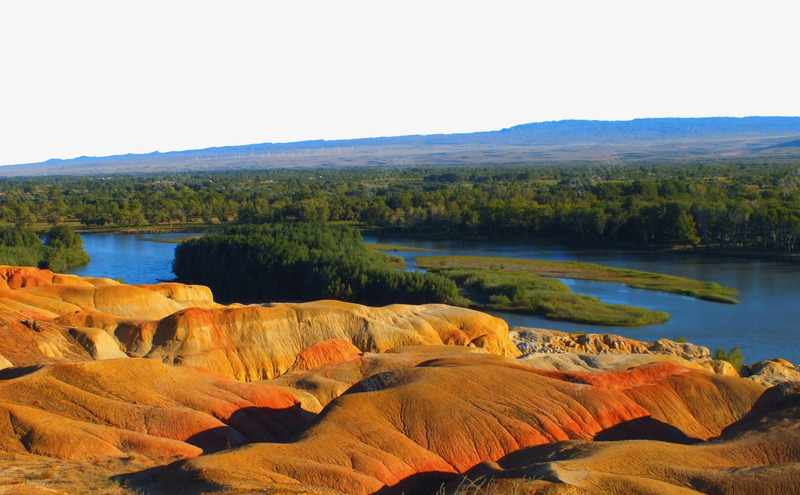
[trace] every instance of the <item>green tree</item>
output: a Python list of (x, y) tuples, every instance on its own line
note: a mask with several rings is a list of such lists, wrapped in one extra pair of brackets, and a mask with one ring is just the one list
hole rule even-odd
[(719, 347), (715, 350), (714, 356), (713, 356), (715, 360), (723, 360), (729, 362), (738, 372), (742, 366), (744, 361), (744, 357), (740, 350), (739, 346), (733, 346), (730, 350), (726, 352), (723, 348)]

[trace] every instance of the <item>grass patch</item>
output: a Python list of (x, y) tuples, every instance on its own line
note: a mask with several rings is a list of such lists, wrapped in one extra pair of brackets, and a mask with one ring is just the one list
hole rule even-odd
[(496, 263), (483, 267), (453, 267), (437, 258), (436, 262), (420, 264), (423, 268), (451, 279), (458, 285), (461, 296), (469, 301), (469, 306), (477, 309), (524, 313), (529, 314), (540, 314), (550, 319), (592, 324), (624, 326), (638, 326), (666, 322), (671, 317), (666, 312), (631, 306), (604, 303), (595, 297), (572, 293), (567, 285), (556, 279), (541, 276), (531, 272), (510, 269), (507, 263)]
[(405, 270), (407, 267), (405, 260), (403, 257), (397, 255), (393, 255), (383, 252), (378, 252), (378, 255), (386, 262), (392, 265), (396, 269), (401, 270)]
[(429, 249), (417, 247), (397, 245), (390, 244), (370, 243), (365, 243), (371, 248), (380, 251), (416, 251), (439, 252), (442, 250)]
[(437, 271), (443, 268), (486, 269), (493, 267), (502, 267), (508, 271), (529, 273), (544, 277), (621, 283), (635, 289), (653, 290), (688, 296), (708, 301), (732, 304), (738, 304), (739, 293), (735, 289), (712, 282), (699, 281), (680, 277), (649, 272), (609, 267), (595, 264), (569, 261), (530, 260), (524, 259), (504, 258), (446, 256), (423, 256), (415, 259), (419, 267), (431, 271)]
[(168, 239), (146, 238), (142, 240), (150, 242), (166, 243), (175, 244), (179, 244), (185, 242), (189, 240), (197, 239), (203, 237), (203, 235), (191, 235), (193, 236), (188, 236), (176, 238)]

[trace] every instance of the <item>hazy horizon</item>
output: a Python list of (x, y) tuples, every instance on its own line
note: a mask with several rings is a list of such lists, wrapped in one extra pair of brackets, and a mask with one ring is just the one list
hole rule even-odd
[[(568, 119), (534, 122), (525, 122), (507, 126), (499, 129), (482, 129), (473, 131), (457, 132), (446, 132), (426, 134), (417, 133), (392, 136), (360, 136), (351, 138), (337, 139), (314, 138), (298, 141), (238, 143), (226, 144), (187, 149), (167, 149), (138, 152), (122, 152), (105, 155), (81, 155), (66, 157), (53, 157), (37, 162), (6, 164), (0, 166), (27, 165), (31, 164), (42, 163), (53, 160), (69, 160), (81, 158), (101, 158), (115, 156), (161, 153), (166, 153), (192, 151), (199, 151), (210, 148), (243, 146), (265, 144), (287, 144), (320, 141), (336, 141), (356, 139), (386, 138), (412, 136), (468, 134), (472, 133), (493, 132), (522, 125), (570, 121), (603, 122), (630, 122), (636, 120), (659, 119), (681, 119), (686, 117), (638, 117), (633, 119), (617, 120), (589, 119)], [(751, 117), (766, 118), (800, 118), (800, 116), (790, 115), (783, 116), (749, 115), (740, 117), (722, 116), (708, 116), (690, 117), (686, 119), (727, 118), (747, 118)]]

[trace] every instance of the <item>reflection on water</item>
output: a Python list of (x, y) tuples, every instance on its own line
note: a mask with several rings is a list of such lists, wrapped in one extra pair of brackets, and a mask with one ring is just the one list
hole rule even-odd
[[(408, 246), (441, 251), (437, 252), (391, 252), (404, 257), (410, 268), (414, 268), (413, 257), (424, 255), (451, 255), (513, 257), (533, 259), (572, 260), (669, 274), (695, 279), (712, 281), (736, 288), (741, 294), (741, 305), (731, 305), (702, 301), (687, 297), (650, 291), (634, 290), (622, 285), (609, 283), (565, 280), (573, 291), (595, 296), (606, 302), (635, 305), (669, 312), (673, 318), (667, 323), (643, 327), (606, 327), (547, 320), (542, 317), (496, 313), (511, 325), (548, 328), (567, 331), (610, 332), (646, 341), (683, 335), (691, 342), (712, 348), (739, 345), (749, 362), (780, 356), (796, 363), (800, 362), (800, 347), (797, 342), (800, 307), (796, 300), (800, 292), (800, 264), (723, 257), (642, 251), (588, 250), (519, 244), (413, 240), (384, 237), (365, 236), (365, 241)], [(163, 239), (186, 237), (188, 233), (147, 235), (121, 234), (83, 234), (84, 245), (92, 260), (89, 265), (69, 271), (82, 276), (100, 276), (121, 279), (130, 284), (153, 283), (174, 278), (172, 267), (175, 244), (147, 241), (154, 238)]]

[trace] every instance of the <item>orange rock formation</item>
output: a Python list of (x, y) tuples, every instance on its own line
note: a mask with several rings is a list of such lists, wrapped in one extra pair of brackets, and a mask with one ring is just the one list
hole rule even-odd
[(201, 369), (168, 366), (153, 360), (139, 359), (93, 361), (0, 370), (0, 450), (16, 453), (27, 452), (59, 458), (95, 460), (137, 454), (158, 458), (186, 457), (256, 441), (286, 440), (305, 427), (308, 415), (302, 411), (299, 400), (293, 395), (264, 383), (242, 384)]
[[(642, 494), (738, 493), (747, 494), (776, 494), (795, 493), (800, 485), (800, 431), (797, 424), (800, 413), (800, 389), (796, 383), (788, 386), (769, 388), (745, 417), (724, 430), (720, 436), (711, 441), (691, 445), (643, 440), (633, 440), (614, 442), (595, 442), (575, 441), (519, 450), (495, 462), (486, 462), (470, 470), (465, 478), (469, 480), (491, 480), (482, 485), (485, 492), (544, 493), (581, 493), (594, 494), (619, 493)], [(470, 482), (458, 478), (453, 485), (460, 483), (470, 486)]]
[(350, 493), (372, 493), (387, 486), (406, 492), (433, 485), (465, 471), (482, 462), (497, 460), (512, 452), (532, 446), (577, 439), (611, 439), (652, 437), (682, 442), (704, 440), (719, 433), (723, 427), (744, 416), (763, 390), (761, 386), (744, 380), (662, 364), (614, 373), (548, 373), (520, 365), (508, 358), (479, 353), (462, 353), (432, 359), (410, 368), (400, 368), (367, 378), (329, 404), (312, 426), (291, 444), (261, 444), (180, 462), (167, 468), (160, 477), (163, 488), (194, 486), (198, 493), (210, 486), (224, 486), (232, 490), (267, 489), (275, 482), (317, 485)]
[[(333, 301), (256, 306), (218, 305), (207, 288), (173, 283), (129, 286), (104, 278), (81, 278), (32, 268), (0, 267), (0, 487), (20, 465), (92, 466), (95, 470), (167, 466), (125, 476), (121, 481), (150, 492), (383, 493), (437, 493), (442, 484), (493, 476), (486, 489), (522, 488), (529, 492), (646, 493), (745, 492), (782, 493), (800, 484), (797, 370), (782, 359), (759, 363), (747, 370), (752, 379), (727, 376), (702, 347), (661, 341), (649, 344), (607, 335), (572, 336), (558, 332), (522, 330), (515, 334), (530, 353), (522, 359), (504, 321), (476, 311), (440, 305), (370, 307)], [(63, 488), (43, 477), (36, 486)], [(39, 488), (23, 483), (21, 489), (35, 492)], [(768, 390), (762, 384), (781, 383)]]

